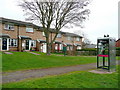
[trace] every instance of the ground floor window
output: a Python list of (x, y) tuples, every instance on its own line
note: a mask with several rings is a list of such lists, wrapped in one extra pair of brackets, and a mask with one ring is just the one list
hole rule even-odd
[(67, 50), (73, 50), (73, 46), (67, 46)]
[(63, 50), (63, 46), (64, 45), (60, 44), (60, 50)]
[(46, 47), (46, 43), (42, 43), (41, 46), (41, 52), (47, 53), (46, 52), (47, 48)]
[(73, 50), (73, 46), (70, 46), (70, 50)]
[(67, 46), (67, 50), (69, 50), (69, 46)]
[(17, 47), (17, 39), (9, 39), (9, 46), (13, 47)]
[(55, 44), (55, 50), (58, 50), (58, 44)]
[(77, 49), (81, 49), (81, 46), (77, 46)]
[(55, 44), (55, 50), (62, 50), (63, 48), (62, 44)]
[(36, 40), (31, 40), (31, 47), (36, 47)]

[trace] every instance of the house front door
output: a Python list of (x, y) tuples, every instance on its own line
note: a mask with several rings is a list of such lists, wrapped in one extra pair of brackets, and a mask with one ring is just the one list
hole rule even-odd
[(26, 50), (29, 50), (29, 40), (26, 40)]
[(7, 50), (7, 38), (3, 38), (2, 41), (2, 50)]

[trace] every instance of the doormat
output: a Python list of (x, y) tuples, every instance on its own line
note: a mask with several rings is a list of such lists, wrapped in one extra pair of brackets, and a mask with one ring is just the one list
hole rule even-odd
[(12, 54), (14, 53), (8, 52), (3, 52), (6, 54)]
[(32, 52), (28, 52), (35, 55), (41, 55), (33, 52)]

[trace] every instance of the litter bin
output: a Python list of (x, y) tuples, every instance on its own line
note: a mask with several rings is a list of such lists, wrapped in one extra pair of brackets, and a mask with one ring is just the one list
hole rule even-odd
[(65, 45), (63, 48), (64, 57), (66, 55), (67, 47)]

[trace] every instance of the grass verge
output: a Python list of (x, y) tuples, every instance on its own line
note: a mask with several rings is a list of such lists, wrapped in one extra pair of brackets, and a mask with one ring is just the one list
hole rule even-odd
[(96, 57), (90, 57), (74, 56), (70, 57), (72, 56), (57, 56), (55, 55), (47, 56), (43, 53), (37, 52), (35, 52), (40, 54), (41, 55), (36, 55), (26, 52), (11, 52), (14, 54), (4, 54), (3, 52), (2, 57), (2, 62), (3, 72), (11, 71), (22, 70), (32, 69), (45, 68), (54, 67), (67, 66), (76, 65), (85, 64), (92, 63), (96, 63)]
[[(3, 84), (3, 88), (118, 88), (118, 71), (111, 74), (97, 74), (86, 71), (78, 71), (74, 72), (61, 75), (52, 76), (42, 77), (44, 78), (29, 79), (18, 82), (9, 83)], [(120, 66), (119, 67), (120, 69)]]

